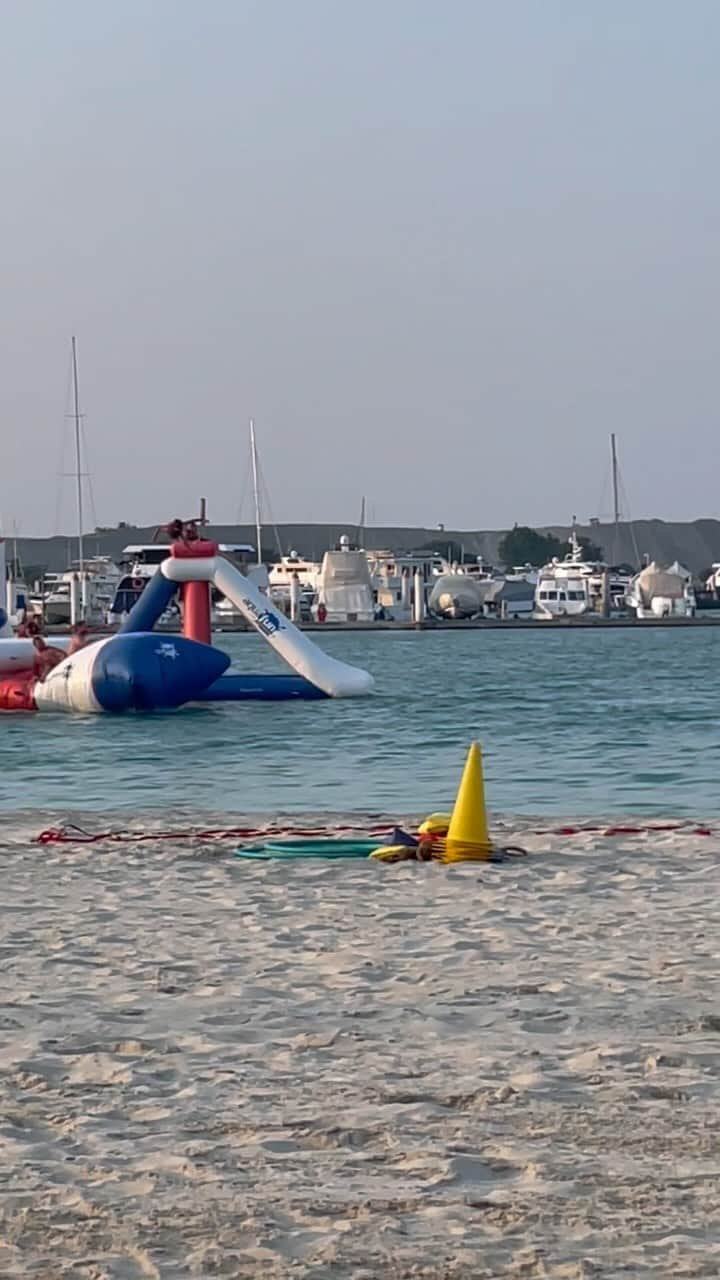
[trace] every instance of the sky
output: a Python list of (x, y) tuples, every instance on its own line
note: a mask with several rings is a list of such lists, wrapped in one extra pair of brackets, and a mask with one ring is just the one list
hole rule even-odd
[(203, 494), (217, 523), (252, 515), (247, 501), (248, 418), (256, 421), (262, 467), (275, 520), (357, 520), (364, 494), (370, 523), (499, 529), (609, 516), (608, 436), (616, 431), (627, 502), (624, 515), (675, 519), (717, 515), (720, 347), (720, 5), (710, 0), (265, 0), (0, 0), (0, 432), (0, 514), (23, 535), (73, 531), (74, 513), (68, 390), (70, 336), (77, 334), (84, 433), (87, 445), (86, 524), (151, 523), (194, 512)]

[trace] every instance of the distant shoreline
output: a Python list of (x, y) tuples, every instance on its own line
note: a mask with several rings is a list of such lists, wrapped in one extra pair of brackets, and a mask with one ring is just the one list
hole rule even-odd
[[(702, 518), (686, 522), (666, 522), (657, 518), (620, 523), (616, 532), (614, 524), (577, 524), (578, 535), (598, 544), (613, 563), (637, 563), (636, 551), (666, 565), (677, 559), (696, 575), (720, 560), (720, 519)], [(365, 528), (360, 536), (366, 550), (392, 550), (396, 554), (457, 544), (471, 557), (481, 556), (487, 564), (499, 564), (498, 545), (508, 530), (464, 530), (385, 525)], [(9, 562), (16, 540), (19, 558), (29, 577), (66, 570), (77, 556), (77, 538), (66, 536), (6, 538)], [(356, 520), (343, 523), (286, 523), (275, 526), (284, 553), (294, 549), (305, 558), (320, 559), (325, 551), (333, 547), (344, 533), (357, 537)], [(117, 559), (126, 545), (153, 542), (158, 526), (128, 526), (85, 533), (85, 556), (105, 555)], [(221, 542), (255, 545), (256, 529), (248, 524), (209, 524), (207, 534)], [(571, 525), (534, 526), (543, 535), (551, 534), (565, 542), (570, 537)], [(272, 528), (263, 537), (264, 559), (276, 559), (279, 554)]]
[[(537, 629), (545, 632), (592, 630), (600, 628), (651, 629), (659, 627), (681, 628), (688, 627), (703, 628), (720, 626), (720, 611), (693, 617), (669, 617), (638, 620), (630, 617), (606, 618), (595, 616), (584, 616), (550, 619), (490, 619), (464, 620), (428, 619), (421, 623), (394, 621), (331, 623), (295, 623), (299, 630), (310, 632), (317, 636), (330, 634), (360, 632), (364, 633), (424, 631), (429, 633), (441, 631), (524, 631)], [(241, 622), (212, 629), (214, 635), (253, 633), (253, 629)], [(92, 638), (114, 634), (117, 628), (97, 626), (90, 627)], [(69, 624), (46, 627), (47, 634), (64, 635), (71, 633)], [(158, 625), (154, 630), (168, 634), (181, 634), (181, 627), (177, 625)]]

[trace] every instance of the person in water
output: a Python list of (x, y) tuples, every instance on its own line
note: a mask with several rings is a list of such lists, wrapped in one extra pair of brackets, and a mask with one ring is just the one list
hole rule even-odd
[(87, 624), (83, 622), (79, 622), (74, 625), (71, 630), (71, 639), (68, 648), (68, 656), (75, 653), (86, 645), (89, 641), (89, 633)]
[(25, 614), (21, 622), (16, 629), (16, 636), (19, 638), (33, 638), (41, 633), (41, 625), (38, 619), (32, 616)]
[(171, 541), (175, 543), (180, 542), (188, 545), (200, 539), (200, 535), (197, 526), (197, 522), (194, 520), (183, 521), (178, 518), (174, 518), (166, 527), (166, 529)]
[(51, 671), (61, 662), (65, 659), (66, 655), (63, 651), (55, 646), (48, 645), (43, 636), (37, 635), (33, 637), (34, 652), (33, 673), (39, 682), (43, 682)]

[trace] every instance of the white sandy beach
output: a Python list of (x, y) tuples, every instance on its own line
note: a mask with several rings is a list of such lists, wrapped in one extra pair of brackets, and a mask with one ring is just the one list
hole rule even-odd
[(47, 1280), (132, 1280), (153, 1277), (463, 1278), (707, 1277), (720, 1275), (720, 1111), (719, 840), (681, 833), (618, 838), (528, 835), (544, 823), (510, 825), (502, 836), (529, 848), (529, 857), (501, 866), (243, 863), (224, 846), (39, 848), (20, 836), (4, 846), (0, 958), (0, 1276)]

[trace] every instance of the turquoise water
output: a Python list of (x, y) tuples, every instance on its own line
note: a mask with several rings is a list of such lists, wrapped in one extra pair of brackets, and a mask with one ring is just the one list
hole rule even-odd
[[(447, 807), (453, 796), (468, 742), (476, 737), (483, 743), (490, 805), (495, 812), (586, 817), (625, 813), (713, 816), (717, 811), (720, 740), (714, 672), (720, 636), (714, 629), (638, 629), (626, 630), (325, 634), (322, 642), (329, 652), (370, 669), (377, 679), (377, 696), (359, 701), (263, 705), (233, 704), (147, 717), (6, 716), (0, 723), (0, 809), (8, 811), (126, 811), (129, 818), (152, 811), (232, 814), (376, 812), (389, 815)], [(255, 635), (218, 636), (218, 642), (244, 670), (278, 670), (273, 653)]]

